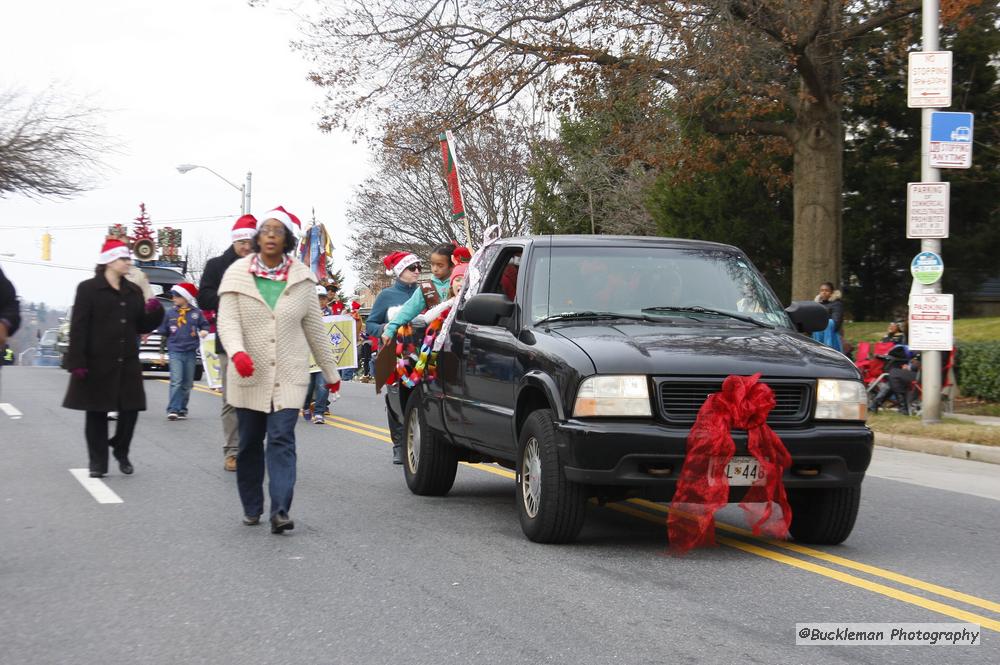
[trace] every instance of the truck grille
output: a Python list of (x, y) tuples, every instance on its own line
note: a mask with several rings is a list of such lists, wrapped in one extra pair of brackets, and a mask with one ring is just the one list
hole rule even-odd
[[(683, 380), (661, 379), (657, 381), (662, 415), (668, 421), (674, 423), (693, 423), (699, 410), (709, 395), (721, 391), (722, 380), (717, 379), (695, 380)], [(808, 416), (812, 389), (809, 383), (779, 379), (763, 381), (773, 389), (777, 404), (768, 417), (768, 424), (788, 424), (804, 422)]]

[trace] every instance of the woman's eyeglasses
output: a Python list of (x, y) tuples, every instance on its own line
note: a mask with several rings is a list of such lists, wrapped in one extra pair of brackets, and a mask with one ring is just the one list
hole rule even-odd
[(259, 233), (263, 236), (267, 235), (268, 236), (281, 237), (285, 235), (285, 226), (264, 226), (259, 229)]

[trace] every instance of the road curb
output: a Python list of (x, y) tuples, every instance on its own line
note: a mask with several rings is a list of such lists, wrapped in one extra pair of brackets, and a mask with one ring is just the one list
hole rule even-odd
[(990, 463), (1000, 464), (1000, 447), (966, 443), (955, 442), (896, 434), (875, 432), (875, 444), (880, 446), (937, 455)]

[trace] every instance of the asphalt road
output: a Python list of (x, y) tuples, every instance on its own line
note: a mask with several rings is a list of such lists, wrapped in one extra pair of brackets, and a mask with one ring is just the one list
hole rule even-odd
[[(756, 539), (731, 530), (740, 524), (736, 509), (728, 507), (719, 531), (720, 546), (679, 557), (666, 554), (664, 506), (635, 502), (592, 508), (577, 544), (541, 546), (525, 540), (516, 519), (512, 474), (500, 468), (462, 465), (450, 496), (424, 499), (408, 493), (399, 466), (392, 466), (382, 410), (371, 385), (347, 383), (327, 425), (298, 424), (299, 474), (292, 514), (296, 531), (274, 537), (265, 526), (242, 526), (234, 474), (223, 471), (218, 396), (204, 389), (193, 392), (189, 421), (165, 421), (166, 383), (146, 381), (150, 410), (141, 414), (133, 447), (134, 476), (113, 472), (99, 485), (113, 491), (120, 503), (99, 503), (70, 470), (87, 468), (82, 413), (60, 408), (67, 376), (59, 369), (8, 367), (0, 375), (0, 427), (0, 663), (430, 663), (1000, 663), (1000, 503), (1000, 466), (881, 449), (863, 491), (861, 514), (852, 537), (843, 546), (815, 548)], [(984, 627), (980, 646), (795, 646), (796, 622), (978, 623)]]

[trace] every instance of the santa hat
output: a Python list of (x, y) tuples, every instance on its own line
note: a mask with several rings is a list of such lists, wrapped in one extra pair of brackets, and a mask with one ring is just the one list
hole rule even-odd
[(198, 295), (198, 289), (194, 284), (188, 283), (179, 283), (171, 286), (171, 292), (184, 298), (193, 306), (197, 305), (196, 299)]
[(301, 229), (301, 223), (298, 217), (285, 210), (281, 205), (264, 214), (256, 223), (257, 230), (266, 220), (274, 219), (281, 222), (293, 236), (299, 236)]
[(242, 240), (251, 240), (256, 234), (257, 220), (253, 215), (247, 214), (238, 218), (231, 230), (232, 241), (235, 242)]
[(464, 279), (464, 277), (467, 272), (469, 267), (469, 263), (461, 263), (453, 267), (450, 278), (450, 283), (453, 284), (456, 278), (460, 277)]
[(420, 262), (420, 259), (415, 255), (411, 253), (400, 251), (396, 251), (382, 259), (385, 266), (387, 275), (393, 275), (398, 278), (404, 270), (411, 266)]
[(101, 249), (101, 252), (98, 259), (98, 263), (102, 265), (108, 264), (119, 258), (131, 258), (131, 253), (127, 245), (118, 239), (110, 238), (105, 241)]

